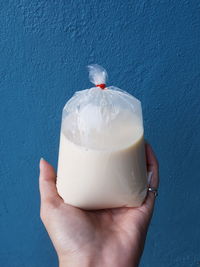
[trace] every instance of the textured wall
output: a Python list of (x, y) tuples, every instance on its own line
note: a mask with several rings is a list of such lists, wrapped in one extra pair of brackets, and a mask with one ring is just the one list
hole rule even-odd
[(0, 0), (0, 7), (0, 177), (0, 267), (57, 267), (57, 257), (39, 218), (38, 163), (41, 156), (50, 161), (56, 168), (62, 107), (75, 91), (90, 87), (86, 65), (90, 63), (97, 63), (103, 65), (109, 73), (109, 85), (115, 85), (132, 93), (142, 101), (147, 139), (151, 142), (159, 158), (161, 179), (160, 192), (141, 264), (142, 267), (179, 267), (200, 266), (200, 219), (199, 206), (200, 196), (199, 192), (200, 178), (199, 172), (200, 132), (200, 5), (200, 1), (179, 0), (175, 1), (167, 0), (154, 1), (142, 0), (75, 1), (55, 0)]

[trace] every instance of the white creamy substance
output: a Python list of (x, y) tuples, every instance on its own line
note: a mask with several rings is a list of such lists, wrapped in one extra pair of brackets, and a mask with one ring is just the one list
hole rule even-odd
[[(93, 128), (84, 130), (84, 122), (77, 118), (75, 114), (71, 114), (63, 119), (61, 129), (57, 181), (57, 188), (58, 192), (65, 202), (74, 206), (85, 209), (98, 209), (120, 207), (133, 207), (140, 206), (144, 200), (147, 192), (147, 179), (143, 127), (141, 120), (136, 115), (130, 114), (125, 111), (120, 113), (109, 125), (101, 125), (100, 129), (95, 123)], [(71, 129), (74, 123), (81, 126), (82, 133), (78, 127), (72, 134)], [(90, 114), (86, 110), (86, 116), (89, 120)], [(94, 112), (92, 118), (99, 115)]]

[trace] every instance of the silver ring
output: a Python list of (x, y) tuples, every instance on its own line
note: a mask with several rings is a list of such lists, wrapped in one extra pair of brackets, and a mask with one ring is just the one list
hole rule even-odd
[(148, 187), (148, 191), (154, 193), (154, 196), (157, 197), (158, 195), (158, 189), (154, 187)]

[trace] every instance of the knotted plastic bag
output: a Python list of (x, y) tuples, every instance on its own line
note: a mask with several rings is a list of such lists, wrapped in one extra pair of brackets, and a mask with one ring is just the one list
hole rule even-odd
[(147, 189), (147, 181), (144, 146), (142, 110), (140, 101), (128, 93), (114, 86), (106, 87), (107, 72), (100, 65), (89, 65), (89, 73), (90, 81), (96, 86), (89, 89), (76, 92), (74, 96), (67, 102), (63, 110), (60, 141), (58, 168), (57, 187), (59, 193), (66, 203), (85, 209), (94, 209), (109, 208), (125, 206), (131, 207), (141, 205), (146, 195)]

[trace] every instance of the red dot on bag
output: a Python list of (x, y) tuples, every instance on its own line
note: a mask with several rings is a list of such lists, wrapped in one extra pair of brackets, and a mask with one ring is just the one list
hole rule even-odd
[(100, 84), (96, 85), (96, 87), (100, 87), (101, 89), (105, 89), (106, 85), (107, 84)]

